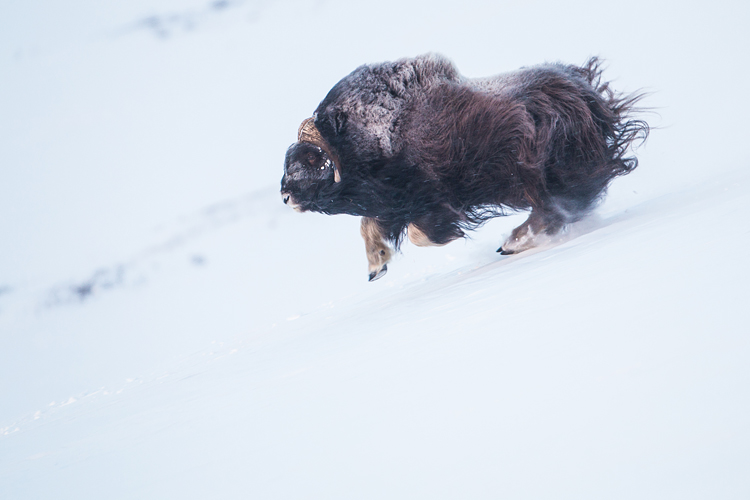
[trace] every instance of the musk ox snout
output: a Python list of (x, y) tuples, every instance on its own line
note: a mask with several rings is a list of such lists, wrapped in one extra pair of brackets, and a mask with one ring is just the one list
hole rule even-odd
[(322, 189), (335, 183), (335, 175), (332, 161), (324, 150), (318, 146), (305, 142), (297, 142), (288, 148), (284, 165), (284, 175), (281, 182), (282, 201), (300, 211), (308, 210), (314, 206)]

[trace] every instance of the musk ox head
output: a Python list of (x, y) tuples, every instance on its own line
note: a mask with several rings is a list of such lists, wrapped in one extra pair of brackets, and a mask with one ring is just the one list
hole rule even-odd
[(337, 183), (352, 178), (362, 170), (393, 157), (400, 153), (409, 140), (404, 132), (403, 125), (415, 103), (419, 101), (429, 89), (446, 81), (458, 81), (460, 77), (450, 61), (438, 55), (426, 55), (411, 59), (405, 59), (395, 62), (361, 66), (337, 83), (319, 105), (313, 117), (304, 121), (298, 130), (298, 142), (290, 146), (286, 154), (281, 190), (283, 201), (299, 211), (311, 210), (329, 213), (331, 199), (343, 190)]
[(298, 142), (289, 147), (286, 154), (284, 168), (284, 174), (281, 184), (281, 192), (284, 203), (289, 205), (297, 211), (322, 210), (320, 200), (327, 197), (335, 184), (341, 180), (338, 162), (328, 143), (324, 140), (315, 125), (313, 118), (309, 118), (301, 124), (298, 133)]

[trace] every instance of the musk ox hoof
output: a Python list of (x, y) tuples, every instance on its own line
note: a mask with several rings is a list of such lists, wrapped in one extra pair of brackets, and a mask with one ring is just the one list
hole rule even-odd
[(502, 255), (509, 255), (519, 253), (537, 246), (543, 243), (544, 237), (545, 235), (536, 235), (530, 230), (521, 234), (515, 234), (508, 238), (497, 251)]
[(509, 237), (501, 246), (498, 250), (499, 253), (506, 255), (518, 253), (547, 243), (553, 239), (565, 226), (565, 221), (564, 217), (553, 212), (544, 212), (533, 209), (527, 220), (522, 224), (514, 229)]
[(376, 280), (380, 278), (386, 274), (387, 270), (387, 265), (383, 265), (383, 266), (379, 271), (375, 271), (369, 274), (369, 276), (368, 281), (371, 282)]
[(545, 244), (551, 239), (549, 235), (545, 234), (534, 234), (530, 231), (523, 235), (515, 237), (512, 236), (505, 241), (498, 251), (502, 255), (507, 255), (516, 254), (536, 247)]

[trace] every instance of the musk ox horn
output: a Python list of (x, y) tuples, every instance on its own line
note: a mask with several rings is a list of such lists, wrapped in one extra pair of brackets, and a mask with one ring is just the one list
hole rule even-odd
[(298, 130), (298, 142), (307, 142), (315, 144), (323, 142), (322, 136), (314, 124), (314, 118), (311, 117), (304, 120), (301, 124)]
[(310, 117), (302, 122), (298, 130), (298, 142), (306, 142), (320, 147), (334, 164), (334, 179), (337, 183), (341, 181), (341, 177), (338, 158), (333, 155), (330, 147), (314, 124), (314, 118)]

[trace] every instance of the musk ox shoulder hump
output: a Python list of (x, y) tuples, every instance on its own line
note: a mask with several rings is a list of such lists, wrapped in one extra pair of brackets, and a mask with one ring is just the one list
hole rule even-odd
[(396, 95), (406, 97), (412, 95), (414, 91), (423, 92), (446, 81), (453, 82), (460, 82), (461, 78), (453, 63), (443, 56), (436, 54), (426, 54), (412, 58), (405, 58), (394, 62), (371, 66), (376, 71), (381, 70), (390, 91)]
[(316, 126), (325, 138), (335, 147), (340, 146), (337, 141), (338, 136), (358, 137), (357, 151), (351, 151), (351, 157), (342, 159), (357, 163), (367, 158), (379, 156), (392, 157), (402, 149), (403, 145), (400, 140), (400, 118), (405, 108), (427, 95), (435, 86), (448, 82), (460, 82), (461, 78), (455, 67), (448, 59), (436, 54), (427, 54), (413, 58), (407, 58), (396, 61), (361, 66), (337, 83), (319, 105), (314, 114)]

